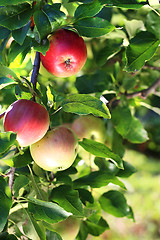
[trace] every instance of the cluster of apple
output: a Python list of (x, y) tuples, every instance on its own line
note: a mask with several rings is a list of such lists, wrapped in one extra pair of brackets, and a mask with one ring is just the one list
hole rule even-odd
[[(99, 136), (99, 132), (105, 132), (103, 124), (101, 120), (92, 116), (86, 116), (80, 117), (74, 121), (72, 125), (69, 128), (64, 125), (59, 126), (53, 129), (49, 130), (49, 126), (50, 122), (49, 115), (45, 107), (33, 101), (24, 99), (20, 99), (9, 106), (4, 115), (4, 131), (11, 131), (17, 133), (17, 141), (21, 147), (25, 147), (30, 146), (30, 152), (36, 164), (45, 170), (50, 171), (54, 171), (63, 170), (71, 166), (77, 156), (78, 148), (78, 139), (89, 138), (93, 138), (98, 141), (105, 142), (101, 133)], [(84, 40), (76, 33), (72, 31), (64, 29), (59, 29), (52, 34), (49, 39), (50, 45), (49, 50), (47, 51), (45, 56), (41, 54), (41, 61), (44, 67), (52, 74), (59, 77), (67, 77), (76, 74), (82, 68), (86, 61), (87, 57), (87, 49)], [(102, 129), (102, 131), (95, 131), (96, 127)], [(79, 154), (81, 154), (81, 150), (79, 150)]]
[[(70, 127), (63, 125), (57, 127), (53, 129), (49, 130), (49, 116), (46, 108), (38, 103), (28, 100), (24, 99), (20, 99), (15, 102), (9, 106), (5, 113), (4, 118), (4, 130), (7, 131), (17, 132), (17, 140), (21, 147), (26, 147), (30, 145), (30, 150), (32, 157), (38, 166), (48, 171), (57, 171), (66, 169), (71, 166), (75, 159), (77, 155), (78, 151), (78, 139), (88, 138), (92, 138), (100, 142), (104, 142), (104, 136), (105, 128), (101, 119), (95, 117), (90, 115), (85, 116), (81, 116), (73, 121)], [(78, 152), (81, 154), (81, 151)]]

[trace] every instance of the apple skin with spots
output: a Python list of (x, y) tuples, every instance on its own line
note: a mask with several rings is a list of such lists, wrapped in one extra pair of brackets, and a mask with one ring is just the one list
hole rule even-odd
[(30, 145), (41, 139), (46, 133), (49, 127), (49, 115), (45, 107), (41, 105), (38, 103), (28, 100), (24, 99), (20, 99), (11, 104), (8, 108), (5, 113), (3, 123), (5, 132), (11, 131), (17, 133), (17, 140), (22, 148)]
[(52, 171), (54, 172), (64, 170), (70, 167), (73, 163), (77, 155), (78, 141), (76, 134), (70, 129), (66, 127), (62, 126), (59, 126), (55, 128), (48, 131), (46, 135), (39, 141), (30, 146), (30, 149), (31, 155), (36, 164), (43, 169), (47, 171)]
[(45, 57), (41, 52), (41, 60), (42, 64), (47, 71), (52, 74), (58, 77), (68, 77), (74, 75), (81, 70), (85, 63), (87, 58), (87, 49), (84, 41), (82, 37), (81, 37), (76, 33), (70, 30), (62, 29), (60, 29), (56, 31), (49, 37), (50, 46), (48, 51), (47, 51)]

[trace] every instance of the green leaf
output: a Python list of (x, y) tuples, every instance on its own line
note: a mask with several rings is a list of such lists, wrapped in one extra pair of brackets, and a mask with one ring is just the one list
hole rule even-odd
[(139, 119), (138, 119), (134, 117), (132, 117), (132, 121), (131, 124), (130, 129), (127, 135), (126, 134), (126, 139), (131, 142), (134, 143), (142, 143), (148, 140), (149, 139), (148, 136), (147, 132), (144, 128), (142, 124)]
[(110, 7), (115, 6), (123, 8), (134, 9), (138, 9), (142, 7), (143, 5), (148, 4), (147, 0), (130, 0), (128, 3), (128, 0), (102, 0), (102, 2), (105, 2), (106, 6)]
[(71, 212), (73, 215), (82, 217), (83, 215), (83, 211), (82, 202), (80, 201), (78, 191), (71, 189), (71, 187), (67, 185), (62, 185), (58, 187), (57, 187), (52, 190), (51, 196), (51, 200), (58, 203), (59, 205), (60, 206), (64, 208), (67, 212)]
[(6, 157), (1, 158), (1, 160), (3, 160), (8, 166), (18, 168), (24, 167), (31, 163), (33, 160), (30, 153), (29, 149), (25, 149), (27, 150), (23, 153), (25, 154), (21, 154), (19, 151), (19, 153), (15, 155), (14, 152), (15, 151), (13, 151), (5, 156)]
[(60, 10), (61, 5), (60, 3), (56, 3), (51, 5), (46, 4), (43, 9), (44, 13), (45, 12), (49, 19), (52, 27), (52, 31), (53, 31), (57, 28), (58, 28), (63, 24), (65, 23), (66, 17), (65, 13), (61, 11)]
[(106, 46), (101, 49), (100, 49), (98, 53), (96, 53), (95, 59), (98, 66), (103, 66), (107, 61), (109, 59), (118, 53), (121, 49), (121, 48), (120, 44), (113, 44), (113, 40), (112, 39), (112, 44), (107, 43), (104, 45), (108, 45)]
[(84, 114), (90, 114), (90, 113), (96, 116), (107, 118), (111, 118), (109, 110), (105, 104), (100, 100), (96, 98), (86, 94), (74, 94), (72, 95), (68, 95), (64, 101), (62, 103), (62, 107), (65, 112), (69, 112), (79, 114), (79, 115)]
[(121, 158), (105, 145), (99, 142), (93, 141), (95, 140), (87, 139), (84, 138), (82, 142), (81, 140), (79, 143), (85, 150), (98, 157), (107, 158), (114, 162), (115, 164), (118, 168), (122, 168), (123, 170), (123, 163)]
[(0, 78), (0, 90), (4, 89), (2, 88), (6, 88), (10, 87), (11, 89), (14, 85), (18, 85), (17, 84), (13, 79), (5, 77), (1, 77), (3, 78)]
[(47, 231), (46, 234), (46, 240), (52, 240), (50, 239), (55, 240), (63, 240), (60, 235), (56, 232), (51, 231)]
[(83, 240), (81, 239), (85, 240), (86, 240), (86, 239), (88, 235), (88, 231), (87, 227), (85, 223), (85, 221), (81, 221), (79, 231), (76, 237), (76, 240)]
[(0, 0), (0, 6), (6, 6), (12, 4), (13, 5), (17, 5), (24, 2), (31, 2), (34, 0)]
[(76, 78), (76, 80), (75, 85), (77, 89), (80, 94), (86, 94), (98, 92), (103, 92), (106, 88), (107, 90), (110, 83), (111, 79), (109, 75), (102, 71), (97, 71), (97, 72), (93, 74), (89, 74), (83, 75), (79, 77)]
[(42, 43), (38, 43), (37, 40), (36, 42), (34, 38), (32, 41), (32, 45), (35, 51), (41, 52), (44, 56), (45, 55), (49, 48), (50, 44), (48, 39), (43, 40)]
[(109, 226), (107, 222), (101, 217), (99, 221), (96, 223), (89, 220), (86, 220), (85, 222), (87, 227), (88, 233), (89, 233), (94, 236), (98, 236), (102, 234), (105, 230), (109, 229)]
[(28, 207), (29, 211), (33, 214), (36, 220), (41, 220), (45, 221), (49, 223), (56, 223), (64, 220), (70, 216), (71, 215), (72, 215), (71, 213), (67, 212), (62, 208), (56, 204), (51, 202), (47, 202), (37, 199), (30, 197), (29, 196), (29, 200)]
[(30, 23), (31, 25), (30, 20), (26, 25), (18, 29), (12, 31), (12, 35), (15, 40), (18, 44), (22, 45), (26, 37), (28, 31), (30, 27)]
[(33, 12), (32, 13), (31, 5), (27, 3), (23, 3), (25, 4), (12, 5), (8, 5), (5, 7), (0, 8), (0, 25), (7, 28), (11, 30), (18, 29), (22, 27), (27, 24), (31, 17)]
[(29, 180), (26, 176), (22, 175), (18, 176), (15, 180), (13, 185), (14, 195), (15, 198), (19, 196), (19, 190), (24, 187), (28, 185), (29, 184)]
[(3, 76), (8, 77), (8, 75), (9, 75), (15, 79), (19, 79), (18, 78), (14, 71), (9, 68), (5, 66), (0, 66), (0, 76), (5, 77)]
[[(13, 62), (13, 61), (20, 53), (24, 52), (25, 54), (26, 55), (29, 51), (30, 50), (26, 51), (26, 50), (31, 48), (31, 39), (28, 37), (26, 37), (22, 45), (21, 45), (17, 43), (15, 42), (17, 41), (13, 41), (11, 45), (9, 54), (8, 55), (9, 63)], [(23, 57), (25, 57), (24, 55)]]
[(112, 146), (112, 150), (122, 158), (123, 158), (125, 152), (125, 148), (123, 143), (123, 139), (121, 135), (116, 132), (118, 131), (113, 131)]
[(111, 24), (111, 23), (104, 19), (97, 17), (93, 17), (95, 18), (84, 18), (79, 20), (74, 23), (74, 27), (77, 29), (80, 34), (81, 35), (87, 37), (98, 37), (106, 34), (114, 30), (115, 28), (115, 26)]
[(156, 39), (154, 35), (148, 32), (142, 31), (144, 32), (139, 32), (135, 37), (131, 39), (130, 43), (126, 50), (126, 65), (124, 69), (125, 70), (129, 72), (136, 71), (140, 70), (142, 68), (146, 61), (150, 60), (152, 58), (156, 51), (160, 42), (160, 41)]
[(124, 170), (123, 168), (123, 170), (121, 169), (120, 168), (116, 174), (116, 176), (124, 178), (128, 178), (129, 177), (137, 171), (134, 167), (135, 166), (132, 166), (129, 162), (123, 161)]
[(5, 180), (0, 175), (0, 214), (1, 212), (0, 217), (0, 232), (2, 231), (8, 219), (9, 212), (12, 205), (12, 195), (9, 187)]
[(52, 29), (50, 21), (46, 13), (42, 10), (39, 10), (35, 12), (33, 16), (35, 25), (38, 31), (40, 39), (42, 39), (46, 37), (47, 35), (51, 33)]
[(103, 210), (108, 213), (116, 217), (123, 217), (125, 216), (129, 218), (133, 218), (132, 212), (130, 206), (128, 205), (126, 200), (124, 196), (121, 192), (115, 190), (111, 190), (109, 191), (104, 193), (99, 199), (99, 201)]
[(0, 234), (0, 239), (5, 240), (18, 240), (15, 235), (11, 234), (6, 233), (8, 232), (3, 232), (1, 233)]
[(90, 191), (87, 190), (83, 188), (79, 188), (76, 190), (78, 190), (80, 198), (84, 205), (87, 203), (85, 202), (93, 203), (94, 201), (94, 199)]
[(26, 236), (30, 239), (35, 239), (46, 240), (45, 231), (45, 229), (41, 222), (37, 222), (34, 218), (28, 211), (24, 210), (26, 214), (24, 215), (26, 216), (25, 221), (23, 225), (23, 230)]
[(0, 154), (1, 154), (8, 150), (12, 145), (16, 143), (16, 134), (12, 132), (4, 132), (0, 133), (0, 147), (1, 145), (0, 150)]
[(145, 25), (148, 31), (154, 34), (157, 38), (158, 39), (160, 39), (160, 27), (159, 29), (160, 23), (160, 18), (154, 11), (150, 11), (147, 15)]
[(74, 187), (77, 188), (85, 186), (90, 186), (92, 188), (99, 188), (108, 185), (110, 183), (112, 183), (119, 186), (124, 189), (126, 189), (124, 184), (116, 177), (113, 175), (108, 173), (108, 172), (102, 170), (100, 171), (96, 171), (92, 172), (89, 174), (77, 179), (72, 183), (74, 183)]
[(132, 117), (131, 112), (128, 106), (122, 106), (118, 105), (115, 109), (112, 110), (112, 119), (111, 119), (116, 130), (120, 135), (125, 136), (126, 136), (130, 129), (131, 124), (132, 120)]
[(83, 18), (92, 17), (96, 15), (103, 7), (103, 4), (98, 0), (94, 0), (93, 2), (86, 4), (82, 4), (78, 6), (75, 12), (74, 17), (76, 18), (80, 18), (78, 19)]
[(10, 30), (6, 28), (0, 26), (0, 39), (4, 39), (9, 36), (10, 32)]

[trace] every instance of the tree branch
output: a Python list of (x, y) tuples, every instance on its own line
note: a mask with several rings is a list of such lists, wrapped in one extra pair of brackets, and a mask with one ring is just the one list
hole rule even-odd
[[(129, 99), (136, 97), (139, 97), (143, 99), (146, 99), (148, 96), (149, 95), (154, 92), (155, 92), (158, 86), (160, 86), (160, 78), (158, 78), (149, 88), (141, 90), (142, 91), (139, 91), (127, 94), (124, 94), (128, 100)], [(109, 104), (109, 105), (113, 107), (114, 106), (116, 106), (121, 100), (119, 99), (118, 101), (116, 98), (112, 98)]]
[(14, 178), (15, 168), (13, 167), (11, 167), (9, 173), (9, 186), (11, 190), (11, 194), (13, 192), (13, 188)]
[[(36, 88), (38, 73), (39, 75), (40, 61), (40, 52), (36, 52), (35, 60), (34, 61), (33, 70), (31, 76), (31, 83), (33, 84), (34, 90)], [(32, 96), (35, 97), (35, 96), (36, 95)]]

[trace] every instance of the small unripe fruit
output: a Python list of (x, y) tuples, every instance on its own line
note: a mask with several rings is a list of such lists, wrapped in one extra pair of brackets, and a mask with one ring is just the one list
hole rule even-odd
[(74, 161), (76, 157), (77, 153), (78, 142), (77, 137), (73, 132), (72, 130), (68, 128), (63, 126), (58, 127), (47, 132), (47, 133), (41, 140), (30, 146), (30, 151), (33, 159), (36, 163), (37, 165), (45, 170), (50, 171), (57, 171), (64, 170), (70, 167)]
[[(79, 139), (82, 140), (85, 138), (94, 140), (98, 142), (104, 143), (106, 139), (106, 130), (105, 125), (103, 120), (99, 118), (92, 115), (83, 115), (85, 116), (81, 116), (74, 120), (71, 127), (72, 129), (76, 134)], [(90, 161), (93, 161), (95, 157), (85, 150), (80, 146), (79, 147), (79, 151), (78, 153), (80, 157), (86, 161), (86, 163), (90, 164)]]
[(39, 104), (35, 102), (28, 100), (24, 99), (20, 99), (10, 105), (6, 111), (4, 117), (4, 123), (3, 121), (5, 131), (11, 131), (17, 133), (17, 140), (19, 143), (20, 147), (25, 147), (34, 143), (41, 139), (46, 133), (49, 127), (49, 116), (47, 111), (46, 108)]
[(68, 77), (73, 75), (80, 71), (81, 69), (84, 65), (86, 61), (87, 57), (87, 51), (85, 43), (82, 37), (81, 37), (76, 33), (72, 31), (64, 29), (59, 29), (49, 38), (50, 46), (48, 51), (47, 51), (45, 56), (41, 54), (41, 60), (42, 64), (47, 70), (49, 72), (54, 75), (58, 77)]
[(106, 135), (106, 131), (104, 123), (101, 119), (92, 115), (83, 115), (85, 116), (81, 116), (73, 121), (71, 129), (76, 133), (77, 137), (81, 140), (84, 138), (92, 139), (99, 142), (105, 142)]

